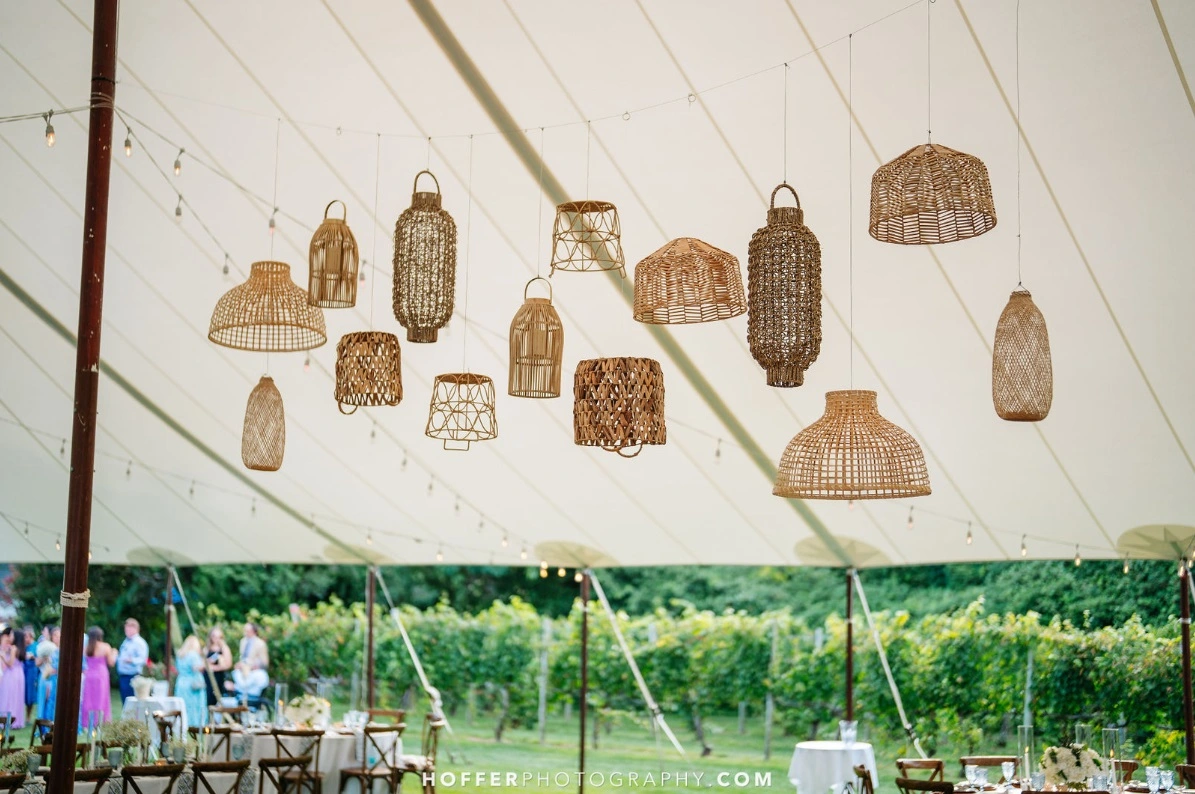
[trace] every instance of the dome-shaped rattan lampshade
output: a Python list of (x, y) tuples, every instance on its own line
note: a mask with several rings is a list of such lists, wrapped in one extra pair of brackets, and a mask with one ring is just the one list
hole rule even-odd
[(322, 309), (308, 304), (307, 292), (292, 282), (289, 265), (275, 261), (261, 261), (252, 263), (248, 280), (225, 293), (218, 301), (210, 321), (209, 338), (214, 343), (237, 349), (262, 352), (289, 352), (313, 349), (326, 343), (327, 337)]
[(490, 440), (497, 437), (496, 406), (496, 394), (493, 382), (489, 377), (472, 373), (450, 373), (436, 376), (432, 394), (428, 422), (424, 433), (429, 437), (442, 440), (445, 450), (468, 450), (472, 442)]
[[(438, 181), (431, 172), (425, 170), (416, 175), (412, 203), (399, 217), (395, 228), (393, 287), (393, 308), (396, 319), (406, 328), (408, 342), (431, 343), (436, 341), (439, 329), (446, 325), (453, 315), (457, 257), (457, 230), (454, 220), (441, 206), (441, 196)], [(417, 188), (418, 178), (425, 173), (436, 183), (436, 192), (419, 192)]]
[[(308, 295), (310, 305), (326, 308), (349, 308), (355, 305), (359, 259), (358, 247), (354, 236), (347, 223), (347, 207), (339, 199), (327, 204), (323, 221), (314, 233), (309, 246), (309, 280)], [(346, 215), (342, 219), (328, 218), (328, 212), (334, 203), (341, 203)]]
[(987, 167), (979, 158), (938, 144), (927, 143), (918, 145), (877, 169), (872, 178), (869, 231), (872, 237), (882, 242), (910, 245), (947, 243), (975, 237), (991, 230), (997, 223)]
[(285, 447), (286, 430), (283, 400), (271, 377), (264, 376), (252, 391), (248, 399), (243, 428), (242, 445), (242, 461), (248, 469), (261, 471), (278, 471), (282, 465)]
[(841, 500), (900, 498), (929, 495), (931, 490), (923, 452), (914, 437), (879, 415), (875, 391), (846, 390), (827, 392), (825, 415), (796, 435), (789, 443), (782, 457), (773, 491), (775, 495), (790, 498)]
[(666, 443), (666, 427), (664, 409), (664, 384), (660, 363), (648, 358), (618, 357), (583, 360), (578, 363), (574, 378), (574, 441), (577, 446), (598, 446), (607, 451), (617, 452), (624, 457), (633, 457), (639, 454), (643, 445), (662, 445)]
[[(558, 313), (552, 304), (551, 283), (540, 276), (528, 282), (525, 288), (525, 300), (512, 320), (509, 335), (510, 351), (508, 392), (511, 396), (530, 398), (552, 398), (560, 396), (561, 389), (564, 330)], [(527, 298), (527, 289), (536, 279), (548, 284), (549, 298)]]
[(401, 374), (401, 352), (397, 336), (385, 332), (368, 331), (345, 334), (337, 345), (335, 396), (340, 412), (351, 415), (360, 406), (397, 406), (403, 398)]
[[(791, 185), (781, 184), (773, 191), (766, 225), (753, 233), (748, 250), (748, 341), (753, 357), (766, 370), (768, 386), (793, 387), (802, 385), (804, 373), (820, 353), (822, 337), (821, 314), (821, 254), (818, 240), (805, 224), (799, 198)], [(797, 201), (796, 207), (775, 207), (776, 194), (782, 189), (788, 189)]]
[(581, 272), (618, 270), (625, 279), (625, 260), (621, 244), (621, 233), (618, 211), (615, 205), (607, 201), (585, 200), (558, 204), (554, 223), (551, 268), (553, 275), (557, 270)]
[(634, 275), (634, 320), (654, 324), (682, 324), (722, 320), (743, 314), (747, 310), (739, 263), (734, 256), (695, 238), (676, 238), (653, 253), (637, 264)]
[(1013, 292), (998, 321), (993, 348), (992, 379), (992, 397), (997, 414), (1003, 419), (1011, 421), (1040, 421), (1046, 418), (1051, 408), (1053, 393), (1052, 362), (1047, 327), (1043, 316), (1027, 290), (1018, 289)]

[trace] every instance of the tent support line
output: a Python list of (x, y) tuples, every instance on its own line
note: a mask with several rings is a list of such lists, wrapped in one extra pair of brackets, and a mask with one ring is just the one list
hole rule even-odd
[(395, 606), (380, 570), (376, 572), (376, 581), (387, 603), (391, 617), (399, 630), (409, 656), (422, 686), (432, 702), (432, 712), (438, 718), (444, 721), (446, 730), (451, 734), (453, 731), (444, 712), (441, 694), (437, 688), (432, 686), (428, 678), (403, 622), (399, 611)]
[[(168, 568), (171, 579), (178, 590), (192, 632), (198, 636), (198, 626), (191, 611), (187, 597), (176, 568), (172, 565)], [(208, 659), (205, 646), (201, 658), (204, 665), (205, 672), (211, 687), (217, 698), (224, 696), (218, 686), (210, 663)]]
[(1185, 735), (1185, 748), (1186, 764), (1195, 763), (1195, 710), (1193, 710), (1192, 685), (1191, 633), (1190, 629), (1191, 617), (1190, 613), (1191, 595), (1190, 572), (1184, 560), (1180, 559), (1179, 585), (1180, 593), (1181, 654), (1182, 668), (1183, 712)]
[(168, 696), (171, 679), (172, 640), (173, 604), (172, 593), (173, 595), (172, 566), (168, 566), (166, 572), (165, 595), (164, 599), (165, 621), (165, 638), (163, 651), (164, 667)]
[(846, 626), (845, 683), (845, 720), (854, 721), (854, 696), (853, 692), (854, 678), (854, 650), (853, 627), (853, 593), (852, 586), (856, 573), (856, 569), (852, 568), (846, 571), (846, 602), (845, 606)]
[(367, 567), (366, 592), (367, 632), (366, 667), (366, 696), (367, 710), (375, 709), (375, 630), (374, 620), (376, 568), (373, 564)]

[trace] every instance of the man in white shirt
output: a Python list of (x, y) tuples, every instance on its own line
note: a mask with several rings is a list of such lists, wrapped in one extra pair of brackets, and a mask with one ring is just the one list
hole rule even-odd
[[(269, 676), (267, 670), (269, 662), (268, 645), (258, 634), (258, 627), (252, 623), (245, 623), (242, 639), (240, 643), (240, 657), (233, 669), (231, 687), (239, 694), (244, 694), (251, 698), (258, 698), (269, 683)], [(231, 685), (226, 681), (226, 688)]]
[(141, 675), (149, 659), (148, 643), (139, 635), (139, 622), (133, 618), (128, 618), (124, 626), (126, 638), (121, 644), (115, 664), (122, 702), (133, 696), (134, 692), (131, 682), (134, 677)]

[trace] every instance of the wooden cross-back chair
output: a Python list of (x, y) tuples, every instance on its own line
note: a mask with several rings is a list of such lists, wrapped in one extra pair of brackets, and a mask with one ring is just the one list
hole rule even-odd
[(288, 790), (292, 784), (298, 792), (309, 791), (313, 794), (321, 794), (325, 773), (319, 769), (321, 742), (325, 732), (318, 729), (295, 729), (275, 728), (272, 732), (275, 743), (276, 758), (292, 758), (308, 756), (313, 759), (312, 768), (302, 771), (294, 769), (283, 772), (281, 776)]
[(114, 771), (109, 767), (99, 767), (90, 769), (76, 769), (74, 773), (74, 779), (76, 786), (80, 783), (94, 783), (94, 787), (91, 794), (100, 794), (107, 790), (110, 778)]
[(1117, 772), (1117, 778), (1118, 782), (1125, 783), (1132, 781), (1134, 774), (1140, 766), (1138, 760), (1128, 759), (1123, 759), (1119, 760), (1113, 760), (1113, 765)]
[(399, 787), (404, 774), (411, 773), (418, 775), (425, 794), (435, 794), (434, 777), (429, 777), (425, 783), (424, 773), (434, 773), (440, 732), (447, 725), (446, 721), (441, 717), (435, 714), (427, 714), (424, 721), (421, 746), (422, 755), (403, 755), (397, 776)]
[(209, 706), (209, 724), (215, 725), (224, 724), (238, 724), (243, 722), (245, 717), (249, 711), (249, 707), (242, 705), (235, 706)]
[(927, 792), (931, 794), (954, 794), (954, 786), (951, 782), (902, 777), (897, 777), (895, 781), (897, 788), (904, 794)]
[[(222, 751), (225, 761), (231, 760), (231, 736), (234, 727), (227, 725), (213, 725), (207, 726), (208, 734), (208, 742), (207, 753), (209, 758), (216, 758)], [(196, 726), (190, 726), (187, 733), (198, 742), (203, 728)]]
[(35, 719), (30, 736), (30, 747), (41, 744), (53, 744), (52, 735), (54, 721), (45, 719)]
[(176, 736), (181, 739), (183, 734), (182, 725), (182, 712), (177, 710), (167, 711), (155, 711), (152, 715), (157, 726), (159, 734), (159, 743), (173, 741)]
[[(237, 761), (209, 762), (195, 762), (190, 765), (195, 777), (194, 794), (238, 794), (244, 776), (250, 765), (250, 761), (246, 759)], [(226, 787), (220, 784), (221, 788), (215, 788), (215, 783), (208, 778), (220, 774), (232, 774), (236, 776), (232, 784)]]
[(381, 723), (386, 722), (392, 724), (397, 724), (402, 723), (405, 716), (406, 711), (402, 709), (367, 709), (368, 722), (375, 723)]
[(258, 761), (259, 779), (258, 790), (260, 794), (264, 794), (266, 781), (270, 782), (274, 791), (282, 792), (286, 790), (286, 773), (293, 771), (299, 773), (297, 779), (300, 784), (304, 781), (309, 767), (313, 759), (309, 756), (274, 758), (263, 758)]
[(968, 756), (960, 757), (959, 761), (964, 774), (966, 766), (975, 766), (985, 768), (993, 768), (1000, 769), (1003, 763), (1013, 762), (1015, 768), (1019, 769), (1019, 760), (1016, 756), (1006, 755), (985, 755), (983, 756)]
[(1183, 786), (1187, 788), (1195, 788), (1195, 765), (1189, 764), (1179, 764), (1175, 766), (1175, 772)]
[(896, 763), (899, 777), (914, 777), (909, 773), (915, 771), (929, 773), (926, 779), (944, 781), (944, 763), (941, 759), (933, 758), (897, 758)]
[(870, 771), (865, 764), (859, 764), (852, 767), (856, 778), (854, 789), (857, 794), (875, 794), (875, 790), (874, 783)]
[[(176, 783), (180, 775), (185, 770), (185, 764), (159, 764), (151, 765), (124, 766), (121, 770), (122, 786), (122, 794), (128, 794), (130, 787), (135, 794), (144, 794), (137, 780), (157, 779), (166, 778), (166, 784), (159, 794), (173, 794)], [(156, 787), (150, 790), (157, 791)]]
[[(355, 780), (359, 783), (361, 791), (373, 791), (374, 784), (378, 781), (384, 781), (392, 794), (400, 790), (402, 769), (400, 760), (397, 753), (398, 741), (406, 724), (387, 725), (367, 726), (363, 728), (364, 746), (364, 757), (360, 766), (347, 767), (340, 770), (340, 789), (342, 793), (349, 780)], [(370, 755), (377, 755), (371, 764), (369, 760)]]
[(15, 794), (22, 789), (26, 779), (25, 773), (14, 773), (10, 774), (4, 773), (0, 773), (0, 792), (7, 792), (10, 794)]

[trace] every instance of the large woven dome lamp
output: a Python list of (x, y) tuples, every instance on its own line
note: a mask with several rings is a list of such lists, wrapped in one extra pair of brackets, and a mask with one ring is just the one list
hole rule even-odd
[[(453, 315), (457, 259), (457, 231), (455, 221), (441, 206), (441, 196), (438, 181), (430, 171), (425, 170), (416, 174), (411, 205), (400, 216), (396, 224), (394, 245), (393, 298), (394, 316), (406, 330), (408, 342), (433, 343), (437, 340), (438, 330), (446, 325)], [(419, 177), (425, 174), (432, 178), (436, 186), (435, 192), (421, 192), (417, 189)]]
[(398, 336), (373, 330), (344, 334), (337, 346), (335, 394), (339, 410), (345, 415), (354, 413), (359, 406), (397, 406), (403, 398), (401, 371), (401, 353)]
[(260, 471), (276, 471), (280, 469), (283, 461), (286, 434), (284, 405), (281, 395), (271, 377), (263, 376), (250, 395), (247, 403), (242, 436), (242, 462), (248, 469)]
[(635, 321), (651, 324), (684, 324), (723, 320), (743, 314), (747, 309), (739, 263), (734, 256), (695, 238), (678, 238), (669, 242), (641, 261), (635, 268), (633, 312)]
[(441, 440), (445, 450), (468, 451), (473, 442), (491, 440), (497, 437), (496, 407), (496, 395), (493, 381), (489, 377), (472, 373), (449, 373), (436, 376), (432, 394), (428, 421), (425, 430), (427, 436)]
[[(349, 308), (355, 306), (358, 280), (359, 253), (356, 240), (347, 223), (347, 208), (343, 201), (335, 200), (327, 204), (323, 221), (314, 233), (309, 246), (309, 282), (308, 293), (310, 305), (325, 308)], [(340, 219), (327, 217), (332, 205), (340, 202), (345, 215)]]
[(892, 161), (879, 167), (872, 177), (869, 234), (881, 242), (908, 245), (922, 245), (955, 242), (978, 236), (995, 227), (996, 217), (988, 172), (983, 162), (974, 156), (935, 143), (925, 143), (910, 149)]
[(645, 445), (662, 445), (666, 443), (666, 429), (664, 409), (664, 386), (661, 366), (657, 361), (646, 358), (621, 357), (584, 360), (579, 362), (574, 377), (574, 443), (581, 446), (596, 446), (628, 458), (637, 456)]
[(321, 308), (309, 305), (307, 292), (292, 282), (289, 265), (275, 261), (261, 261), (252, 263), (249, 277), (246, 282), (231, 289), (219, 299), (210, 321), (209, 338), (214, 343), (236, 349), (263, 352), (291, 352), (313, 349), (326, 343), (327, 339), (324, 317)]
[[(511, 396), (529, 398), (554, 398), (560, 396), (561, 389), (564, 330), (560, 317), (553, 305), (551, 281), (537, 277), (530, 280), (525, 287), (523, 303), (512, 320), (509, 333), (510, 352), (508, 392)], [(535, 281), (542, 281), (549, 286), (549, 298), (528, 298), (528, 290)]]

